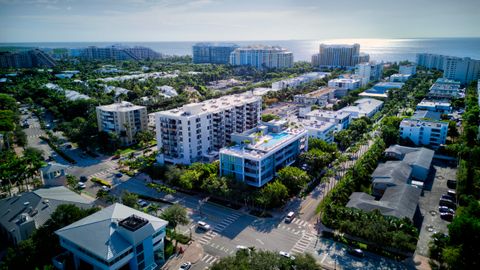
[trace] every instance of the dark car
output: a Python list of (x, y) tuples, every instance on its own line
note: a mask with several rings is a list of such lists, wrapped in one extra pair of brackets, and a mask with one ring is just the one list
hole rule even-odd
[(441, 199), (444, 199), (449, 200), (453, 202), (456, 202), (456, 198), (452, 196), (447, 194), (443, 194), (441, 197)]
[(440, 213), (440, 217), (445, 220), (451, 222), (453, 220), (454, 216), (454, 214), (450, 213)]
[(356, 248), (358, 249), (349, 248), (347, 251), (349, 254), (354, 256), (362, 258), (363, 256), (364, 258), (364, 252), (360, 249)]
[(455, 214), (455, 210), (453, 210), (453, 209), (446, 206), (439, 206), (439, 212), (442, 213), (448, 213)]
[(456, 209), (456, 204), (452, 201), (451, 200), (442, 198), (441, 200), (440, 198), (439, 204), (440, 206), (444, 206), (454, 209)]
[(88, 181), (88, 178), (85, 176), (80, 176), (79, 180), (81, 181), (79, 182), (84, 182)]
[(456, 189), (457, 183), (457, 181), (455, 180), (449, 179), (451, 180), (447, 180), (447, 187), (451, 189)]
[(116, 172), (115, 177), (120, 178), (124, 175), (121, 173), (117, 173)]

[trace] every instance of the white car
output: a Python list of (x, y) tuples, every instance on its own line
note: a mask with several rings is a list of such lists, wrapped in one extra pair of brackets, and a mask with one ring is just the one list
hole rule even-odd
[(149, 203), (142, 199), (139, 199), (137, 202), (139, 206), (144, 207), (148, 206), (149, 204)]
[(82, 182), (79, 182), (77, 186), (79, 189), (85, 189), (86, 188), (86, 184)]
[(184, 263), (180, 266), (179, 270), (187, 270), (191, 268), (192, 263), (190, 262), (186, 262)]
[(110, 191), (110, 188), (104, 185), (102, 186), (102, 190), (106, 191), (106, 192)]
[(211, 226), (210, 225), (203, 221), (198, 221), (197, 226), (199, 228), (203, 230), (207, 231), (211, 229)]
[(295, 257), (289, 253), (284, 251), (280, 251), (279, 254), (284, 257), (287, 258), (292, 259), (290, 260), (295, 260)]

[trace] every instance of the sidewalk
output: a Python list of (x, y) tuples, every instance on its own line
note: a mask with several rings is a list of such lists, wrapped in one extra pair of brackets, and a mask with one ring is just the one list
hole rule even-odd
[(173, 257), (169, 260), (166, 263), (161, 269), (164, 270), (175, 270), (179, 269), (182, 264), (186, 262), (191, 262), (192, 264), (193, 265), (199, 261), (200, 261), (204, 254), (203, 247), (198, 243), (194, 241), (193, 243), (189, 245), (185, 245), (179, 244), (178, 247), (179, 249), (182, 248), (184, 249), (184, 253), (177, 256)]

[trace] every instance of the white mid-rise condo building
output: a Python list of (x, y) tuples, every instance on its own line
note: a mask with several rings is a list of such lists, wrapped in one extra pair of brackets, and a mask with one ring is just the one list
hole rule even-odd
[(289, 68), (293, 66), (293, 53), (284, 48), (276, 46), (262, 46), (258, 46), (240, 47), (231, 52), (230, 57), (230, 64), (237, 66), (252, 66), (258, 69), (271, 68)]
[(260, 120), (261, 112), (261, 98), (251, 94), (238, 94), (205, 101), (198, 103), (187, 104), (182, 107), (156, 113), (157, 144), (160, 153), (157, 159), (160, 163), (190, 164), (199, 161), (211, 161), (218, 156), (218, 150), (231, 142), (231, 134), (244, 132), (246, 130), (256, 127)]

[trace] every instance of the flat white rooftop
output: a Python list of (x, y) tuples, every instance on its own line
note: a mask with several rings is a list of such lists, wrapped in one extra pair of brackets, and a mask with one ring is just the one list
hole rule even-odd
[(341, 111), (336, 111), (318, 110), (314, 110), (306, 114), (307, 117), (319, 117), (333, 119), (343, 119), (349, 117), (350, 117), (350, 113)]
[(129, 102), (123, 101), (120, 103), (115, 103), (107, 105), (100, 106), (96, 107), (99, 108), (104, 111), (122, 111), (124, 112), (129, 111), (143, 109), (147, 107), (135, 105)]

